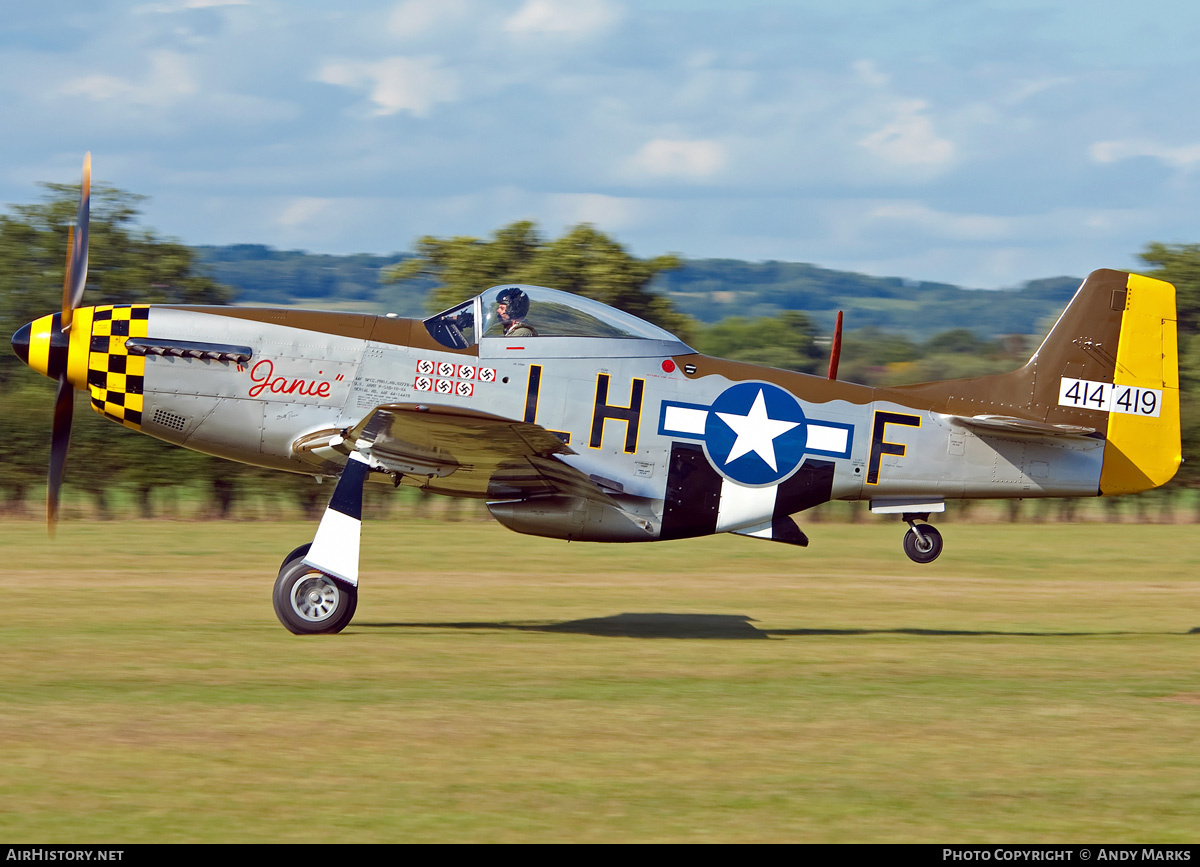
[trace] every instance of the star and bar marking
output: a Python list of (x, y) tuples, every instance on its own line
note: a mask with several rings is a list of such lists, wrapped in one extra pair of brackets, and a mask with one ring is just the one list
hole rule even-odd
[(737, 483), (751, 487), (775, 485), (789, 477), (801, 466), (807, 454), (849, 459), (853, 442), (853, 425), (807, 418), (798, 400), (784, 389), (767, 382), (744, 382), (729, 386), (709, 406), (663, 400), (658, 431), (660, 435), (701, 442), (709, 461), (721, 475)]

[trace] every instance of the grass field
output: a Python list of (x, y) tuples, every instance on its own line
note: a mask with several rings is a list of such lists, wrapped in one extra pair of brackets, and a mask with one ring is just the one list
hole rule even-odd
[(649, 545), (573, 545), (515, 535), (490, 523), (366, 522), (361, 600), (356, 620), (341, 636), (298, 638), (282, 630), (271, 610), (270, 589), (280, 558), (314, 531), (301, 522), (72, 522), (51, 543), (35, 521), (0, 522), (5, 614), (0, 630), (0, 840), (40, 842), (721, 841), (1196, 842), (1200, 805), (1200, 601), (1197, 596), (1200, 526), (943, 524), (947, 552), (931, 566), (912, 565), (900, 552), (901, 524), (813, 524), (810, 550), (729, 537)]

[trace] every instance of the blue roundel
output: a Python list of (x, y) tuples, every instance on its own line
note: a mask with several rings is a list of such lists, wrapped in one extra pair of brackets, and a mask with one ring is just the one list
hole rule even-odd
[(711, 462), (722, 475), (747, 486), (763, 486), (777, 483), (792, 474), (803, 458), (807, 439), (807, 423), (800, 405), (792, 395), (778, 386), (761, 382), (743, 382), (727, 388), (712, 404), (705, 426), (705, 447)]

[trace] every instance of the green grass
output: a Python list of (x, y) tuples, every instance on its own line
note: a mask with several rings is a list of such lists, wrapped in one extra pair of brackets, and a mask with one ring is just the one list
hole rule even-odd
[(814, 524), (808, 551), (733, 537), (647, 545), (579, 545), (518, 536), (492, 524), (405, 519), (366, 523), (361, 600), (356, 621), (339, 637), (297, 638), (275, 621), (268, 594), (279, 560), (314, 529), (303, 522), (73, 522), (51, 543), (34, 520), (0, 523), (5, 618), (0, 628), (0, 837), (11, 842), (354, 841), (1194, 841), (1200, 806), (1200, 638), (1196, 588), (1200, 527), (1189, 525), (943, 525), (947, 547), (940, 561), (922, 568), (903, 558), (897, 524)]

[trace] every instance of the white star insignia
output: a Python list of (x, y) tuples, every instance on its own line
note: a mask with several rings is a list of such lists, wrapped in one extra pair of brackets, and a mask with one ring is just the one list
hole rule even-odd
[(773, 471), (778, 472), (773, 440), (798, 426), (799, 422), (792, 422), (770, 419), (767, 413), (762, 389), (761, 388), (749, 411), (746, 415), (717, 412), (717, 416), (735, 432), (737, 438), (724, 462), (727, 464), (744, 455), (753, 452), (761, 457)]

